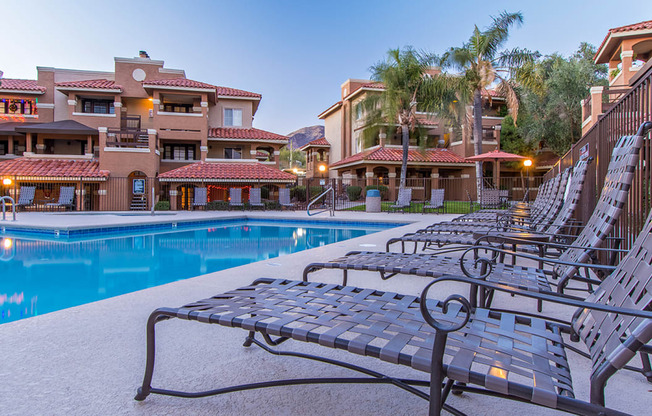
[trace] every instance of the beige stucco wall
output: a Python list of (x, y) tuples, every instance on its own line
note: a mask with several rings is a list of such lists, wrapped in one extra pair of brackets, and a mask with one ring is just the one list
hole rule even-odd
[[(330, 164), (334, 163), (342, 159), (341, 157), (342, 151), (342, 142), (341, 133), (342, 129), (341, 116), (341, 110), (338, 110), (324, 118), (325, 130), (325, 137), (331, 146), (329, 152), (329, 160)], [(330, 177), (337, 177), (337, 172), (330, 169)]]
[(228, 99), (220, 98), (215, 106), (211, 106), (209, 109), (209, 127), (223, 127), (223, 111), (225, 108), (242, 109), (242, 128), (251, 128), (253, 120), (253, 101), (248, 100)]

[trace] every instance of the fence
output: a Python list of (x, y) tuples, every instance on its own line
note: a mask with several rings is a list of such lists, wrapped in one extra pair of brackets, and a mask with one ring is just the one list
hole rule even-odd
[[(278, 187), (287, 187), (291, 189), (291, 196), (297, 209), (305, 209), (309, 201), (318, 195), (330, 185), (334, 188), (336, 195), (336, 210), (366, 211), (365, 198), (367, 189), (379, 189), (382, 197), (381, 210), (386, 211), (396, 202), (400, 185), (399, 179), (356, 178), (348, 179), (298, 179), (297, 183), (281, 185), (251, 182), (245, 183), (175, 183), (163, 182), (156, 178), (140, 177), (114, 177), (97, 179), (57, 180), (34, 180), (17, 177), (5, 177), (6, 183), (1, 185), (0, 196), (6, 195), (14, 197), (20, 211), (149, 211), (153, 204), (159, 209), (184, 210), (196, 209), (229, 210), (229, 188), (242, 188), (242, 201), (249, 201), (249, 188), (262, 188), (262, 198), (267, 209), (280, 209)], [(477, 196), (475, 178), (408, 178), (405, 185), (412, 191), (411, 205), (404, 212), (422, 212), (424, 204), (429, 203), (434, 189), (444, 189), (445, 206), (437, 212), (452, 213), (467, 213), (483, 206), (488, 194)], [(522, 200), (527, 196), (535, 198), (542, 177), (507, 177), (500, 180), (500, 195), (505, 207), (510, 200)], [(195, 191), (196, 187), (206, 187), (207, 204), (199, 206), (195, 203)]]
[[(587, 156), (594, 157), (594, 169), (589, 171), (581, 197), (581, 203), (576, 218), (586, 224), (599, 198), (614, 145), (621, 136), (634, 134), (643, 122), (652, 121), (652, 67), (645, 72), (641, 75), (629, 91), (621, 97), (601, 116), (593, 127), (576, 143), (544, 177), (546, 179), (553, 177), (562, 169), (571, 166), (582, 157)], [(612, 237), (624, 238), (624, 247), (628, 248), (640, 231), (646, 219), (652, 205), (651, 196), (652, 172), (650, 164), (652, 160), (652, 148), (650, 144), (650, 134), (640, 152), (640, 160), (624, 211), (616, 225)]]

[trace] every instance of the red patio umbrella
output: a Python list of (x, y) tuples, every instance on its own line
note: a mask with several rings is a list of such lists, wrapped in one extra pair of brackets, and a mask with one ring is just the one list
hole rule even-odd
[(515, 154), (509, 153), (496, 149), (496, 150), (481, 154), (465, 158), (466, 161), (480, 162), (487, 161), (494, 161), (494, 175), (496, 186), (499, 186), (500, 170), (500, 161), (519, 161), (523, 160), (528, 159), (527, 157)]

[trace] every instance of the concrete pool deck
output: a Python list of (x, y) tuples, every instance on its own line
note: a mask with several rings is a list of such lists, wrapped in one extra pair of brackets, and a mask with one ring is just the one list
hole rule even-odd
[[(240, 415), (331, 415), (425, 414), (428, 408), (425, 401), (393, 387), (382, 385), (324, 385), (281, 387), (235, 393), (199, 399), (185, 399), (153, 395), (139, 403), (132, 399), (142, 380), (145, 362), (145, 323), (150, 312), (161, 306), (174, 307), (245, 285), (259, 277), (300, 279), (304, 266), (310, 262), (329, 260), (352, 250), (383, 250), (387, 239), (422, 227), (433, 222), (451, 219), (453, 215), (337, 213), (335, 220), (370, 221), (413, 221), (408, 225), (305, 251), (237, 267), (23, 320), (0, 325), (0, 414), (7, 415)], [(350, 371), (296, 358), (273, 356), (255, 347), (242, 348), (245, 331), (173, 319), (157, 327), (157, 360), (153, 383), (157, 387), (198, 391), (230, 385), (283, 378), (351, 376)], [(242, 212), (185, 212), (170, 216), (138, 216), (19, 213), (17, 223), (35, 227), (63, 223), (73, 226), (105, 226), (156, 221), (240, 217)], [(611, 379), (606, 390), (607, 406), (638, 415), (648, 414), (652, 400), (651, 385), (639, 374), (621, 371)], [(518, 414), (543, 415), (560, 413), (526, 404), (466, 394), (451, 397), (448, 402), (471, 415)], [(424, 378), (424, 374), (369, 358), (307, 344), (290, 342), (279, 348), (334, 357), (393, 375)], [(383, 282), (375, 273), (351, 272), (348, 284), (418, 295), (428, 280), (412, 276), (398, 276)], [(588, 398), (590, 362), (569, 351), (576, 397)], [(535, 302), (499, 295), (494, 304), (535, 311)], [(304, 212), (244, 212), (247, 217), (309, 219)], [(334, 271), (322, 271), (312, 275), (311, 280), (338, 282), (342, 274)], [(562, 318), (571, 316), (572, 308), (546, 307), (543, 312)], [(442, 284), (439, 289), (442, 298), (453, 292), (467, 293), (462, 287)], [(310, 219), (327, 220), (331, 218), (325, 213)]]

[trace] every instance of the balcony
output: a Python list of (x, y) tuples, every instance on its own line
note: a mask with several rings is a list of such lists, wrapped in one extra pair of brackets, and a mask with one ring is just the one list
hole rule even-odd
[(106, 147), (113, 148), (149, 148), (149, 137), (148, 130), (142, 129), (132, 129), (128, 128), (124, 129), (117, 129), (107, 128)]

